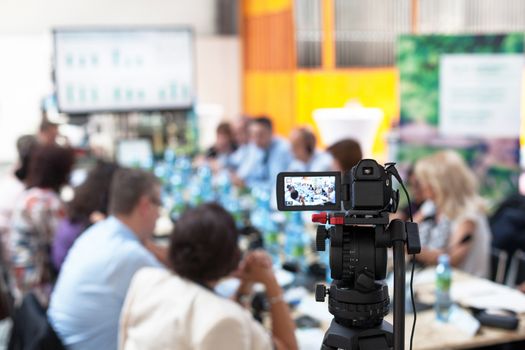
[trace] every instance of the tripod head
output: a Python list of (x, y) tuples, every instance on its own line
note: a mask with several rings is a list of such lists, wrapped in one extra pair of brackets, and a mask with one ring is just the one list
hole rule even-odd
[[(317, 251), (325, 251), (325, 239), (330, 239), (330, 268), (333, 281), (328, 289), (323, 284), (316, 287), (316, 301), (324, 301), (327, 294), (329, 311), (334, 316), (334, 320), (324, 339), (323, 349), (392, 349), (393, 343), (397, 344), (393, 349), (403, 349), (404, 341), (404, 290), (405, 286), (404, 247), (406, 243), (409, 255), (419, 253), (420, 247), (417, 224), (395, 220), (389, 223), (389, 213), (396, 211), (400, 193), (392, 188), (392, 175), (403, 184), (393, 162), (383, 167), (372, 159), (361, 160), (349, 173), (342, 174), (342, 182), (340, 173), (279, 173), (277, 185), (278, 210), (341, 210), (341, 204), (346, 211), (327, 213), (313, 214), (312, 221), (318, 223), (316, 245)], [(394, 327), (394, 336), (390, 325), (382, 320), (389, 312), (390, 299), (385, 281), (387, 267), (387, 250), (390, 246), (394, 248), (395, 280), (394, 296), (395, 300)], [(339, 196), (323, 198), (316, 194), (326, 192), (325, 188), (334, 188)], [(303, 198), (298, 202), (295, 198)]]

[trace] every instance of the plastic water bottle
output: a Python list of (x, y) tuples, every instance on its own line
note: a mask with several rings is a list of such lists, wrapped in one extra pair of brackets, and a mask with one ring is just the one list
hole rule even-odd
[(215, 179), (216, 186), (216, 193), (218, 202), (232, 215), (235, 220), (237, 227), (240, 228), (244, 225), (243, 218), (243, 212), (237, 194), (232, 185), (231, 181), (227, 172), (223, 171), (218, 174)]
[(163, 159), (164, 157), (164, 162), (165, 162), (168, 169), (174, 166), (175, 164), (176, 159), (176, 155), (173, 149), (169, 147), (167, 147), (164, 152)]
[(184, 197), (184, 185), (181, 174), (178, 172), (171, 177), (170, 181), (172, 196), (172, 204), (170, 214), (171, 218), (175, 221), (179, 219), (180, 216), (185, 209), (186, 205)]
[(435, 305), (436, 317), (438, 321), (447, 322), (449, 318), (452, 305), (452, 301), (450, 296), (451, 280), (451, 270), (449, 256), (445, 254), (439, 256), (438, 260), (438, 264), (436, 268), (436, 298)]
[(181, 156), (176, 158), (175, 165), (176, 171), (179, 172), (182, 178), (182, 182), (186, 184), (190, 182), (192, 175), (192, 166), (190, 158), (186, 156)]
[(306, 271), (305, 247), (307, 244), (305, 237), (303, 220), (300, 212), (292, 212), (286, 225), (284, 250), (287, 261), (296, 262), (302, 272)]
[(212, 172), (210, 167), (206, 166), (201, 166), (198, 171), (200, 179), (201, 187), (201, 192), (204, 202), (209, 202), (214, 200), (215, 196), (212, 181)]
[(269, 192), (260, 188), (254, 188), (252, 192), (256, 205), (250, 216), (251, 221), (254, 226), (261, 231), (263, 235), (264, 245), (265, 249), (271, 257), (274, 265), (280, 265), (280, 253), (279, 232), (279, 228), (276, 222), (271, 217), (270, 198)]
[(213, 180), (218, 202), (226, 208), (233, 197), (232, 184), (229, 176), (226, 171), (221, 171), (215, 176)]
[(278, 225), (271, 219), (268, 214), (268, 219), (263, 226), (264, 227), (263, 232), (264, 246), (267, 252), (270, 256), (272, 260), (273, 266), (280, 266), (281, 262), (280, 251), (281, 253), (281, 247), (279, 241), (279, 232)]
[(212, 178), (212, 174), (211, 169), (207, 166), (203, 164), (198, 170), (196, 175), (191, 179), (190, 184), (190, 202), (192, 206), (197, 206), (203, 203), (213, 201), (215, 198), (215, 194), (213, 189)]

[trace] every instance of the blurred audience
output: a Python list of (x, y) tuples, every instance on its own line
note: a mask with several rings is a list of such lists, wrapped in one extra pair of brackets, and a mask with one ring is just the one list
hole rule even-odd
[(152, 235), (161, 205), (160, 194), (160, 183), (153, 174), (138, 169), (120, 169), (115, 172), (110, 186), (109, 207), (110, 217), (93, 225), (78, 238), (66, 257), (53, 293), (48, 311), (48, 318), (65, 345), (73, 349), (117, 349), (119, 315), (132, 277), (140, 268), (149, 266), (158, 267), (162, 266), (152, 253), (145, 247)]
[[(294, 324), (280, 288), (273, 273), (271, 260), (264, 252), (252, 252), (239, 265), (240, 253), (237, 243), (238, 235), (232, 216), (217, 204), (204, 204), (183, 214), (176, 225), (170, 241), (169, 258), (173, 271), (149, 268), (139, 271), (133, 279), (122, 312), (120, 324), (120, 349), (281, 349), (298, 349), (294, 334)], [(252, 318), (251, 314), (233, 301), (221, 297), (212, 292), (219, 279), (227, 276), (236, 269), (242, 283), (237, 296), (240, 300), (242, 294), (248, 292), (253, 283), (263, 283), (270, 306), (273, 341), (262, 326)]]
[(13, 170), (7, 173), (0, 181), (0, 192), (2, 195), (0, 198), (0, 232), (3, 248), (1, 252), (3, 259), (7, 257), (6, 252), (3, 250), (7, 248), (8, 240), (7, 235), (13, 210), (13, 205), (25, 190), (29, 165), (30, 155), (37, 145), (37, 139), (32, 135), (25, 135), (18, 138), (16, 145), (18, 154), (18, 158)]
[(330, 146), (327, 150), (332, 156), (333, 160), (332, 169), (335, 171), (345, 172), (350, 171), (353, 167), (359, 163), (363, 156), (362, 153), (361, 148), (358, 142), (352, 139), (344, 139), (337, 142)]
[(236, 143), (231, 125), (227, 122), (221, 122), (218, 126), (216, 130), (216, 139), (215, 144), (206, 151), (205, 157), (208, 162), (210, 162), (211, 166), (214, 171), (217, 171), (227, 167), (230, 163), (230, 158), (234, 153), (237, 149), (237, 143)]
[(89, 173), (83, 183), (74, 189), (74, 197), (66, 206), (66, 217), (59, 222), (53, 243), (52, 250), (52, 260), (55, 268), (58, 272), (69, 250), (79, 235), (86, 229), (93, 224), (101, 220), (105, 219), (108, 213), (109, 189), (114, 172), (119, 168), (116, 164), (103, 161), (98, 161), (96, 165)]
[(478, 183), (476, 177), (458, 153), (451, 151), (442, 151), (426, 157), (417, 162), (415, 168), (415, 174), (425, 200), (430, 200), (435, 206), (435, 227), (431, 232), (427, 244), (422, 250), (421, 254), (416, 255), (416, 259), (425, 264), (435, 265), (440, 254), (449, 254), (452, 265), (464, 271), (479, 277), (488, 277), (489, 270), (490, 230), (482, 198), (478, 195)]
[(516, 250), (520, 250), (525, 251), (525, 232), (523, 229), (525, 226), (525, 196), (519, 193), (515, 193), (506, 198), (499, 206), (490, 219), (491, 233), (492, 231), (492, 246), (507, 252), (509, 257), (512, 257)]
[(317, 141), (315, 135), (311, 129), (306, 127), (293, 129), (290, 135), (290, 139), (291, 147), (294, 158), (288, 169), (290, 171), (304, 172), (315, 171), (328, 171), (332, 169), (333, 159), (329, 154), (316, 149)]
[(237, 171), (233, 176), (233, 182), (238, 186), (243, 186), (264, 188), (268, 188), (272, 187), (276, 180), (277, 174), (287, 169), (292, 159), (289, 144), (284, 140), (273, 135), (273, 123), (268, 117), (259, 117), (253, 119), (250, 123), (249, 129), (250, 133), (250, 139), (254, 146), (249, 148), (249, 152), (240, 165)]
[(44, 117), (39, 127), (38, 135), (37, 136), (39, 143), (46, 145), (51, 145), (57, 143), (57, 139), (59, 135), (59, 125), (50, 121)]
[(409, 221), (411, 212), (414, 220), (419, 223), (420, 233), (421, 235), (421, 224), (426, 221), (431, 220), (433, 223), (434, 215), (434, 211), (432, 201), (428, 201), (427, 205), (432, 205), (430, 212), (426, 209), (421, 210), (423, 203), (424, 205), (425, 200), (419, 183), (414, 172), (414, 164), (411, 164), (408, 168), (406, 174), (403, 179), (410, 196), (410, 202), (399, 208), (396, 213), (390, 213), (390, 221), (396, 218), (405, 221)]
[(26, 180), (27, 189), (19, 197), (15, 203), (10, 224), (10, 257), (18, 291), (23, 293), (33, 289), (42, 292), (42, 298), (46, 296), (55, 276), (55, 271), (52, 267), (50, 256), (51, 246), (58, 223), (65, 215), (64, 206), (59, 196), (60, 189), (67, 183), (74, 163), (74, 153), (72, 149), (60, 147), (56, 145), (40, 145), (32, 152)]
[(234, 153), (230, 157), (228, 167), (233, 171), (237, 170), (240, 165), (244, 162), (249, 151), (250, 146), (249, 127), (250, 121), (251, 119), (247, 117), (241, 117), (232, 123), (232, 128), (235, 141), (237, 148)]

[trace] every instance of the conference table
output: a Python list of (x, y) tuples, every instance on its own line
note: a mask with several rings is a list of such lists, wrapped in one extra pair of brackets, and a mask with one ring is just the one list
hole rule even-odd
[[(467, 307), (472, 306), (479, 308), (508, 309), (516, 309), (520, 322), (518, 330), (507, 330), (491, 327), (481, 326), (476, 333), (472, 334), (473, 330), (462, 329), (468, 321), (469, 313), (466, 311), (462, 311), (468, 319), (459, 318), (448, 323), (443, 323), (436, 320), (434, 310), (423, 311), (417, 314), (417, 320), (414, 338), (414, 349), (425, 350), (460, 349), (474, 348), (525, 340), (525, 295), (516, 290), (487, 280), (472, 276), (458, 270), (453, 270), (452, 281), (452, 297), (459, 306)], [(420, 301), (434, 303), (434, 269), (428, 269), (421, 272), (415, 283), (415, 289)], [(413, 319), (413, 315), (407, 314), (406, 319), (405, 339), (408, 344)], [(392, 314), (387, 319), (391, 320)]]
[[(514, 289), (455, 270), (452, 279), (452, 297), (456, 305), (455, 310), (451, 315), (451, 320), (447, 323), (437, 321), (433, 308), (418, 312), (413, 345), (413, 350), (431, 350), (464, 349), (474, 348), (525, 340), (525, 295)], [(467, 309), (467, 307), (502, 309), (502, 308), (515, 310), (520, 320), (518, 330), (506, 330), (492, 327), (480, 326)], [(414, 288), (419, 302), (431, 304), (434, 302), (434, 282), (435, 274), (434, 269), (426, 269), (416, 274), (414, 282)], [(309, 300), (301, 302), (298, 308), (299, 312), (305, 313), (320, 320), (323, 333), (328, 328), (331, 317), (327, 310), (327, 303), (315, 303)], [(307, 335), (303, 329), (297, 332), (298, 338), (307, 336), (309, 340), (299, 339), (302, 349), (312, 349), (316, 347), (312, 344), (317, 341), (318, 347), (323, 339), (315, 340), (318, 336)], [(405, 348), (409, 349), (410, 334), (412, 326), (413, 314), (407, 313), (405, 320)], [(392, 324), (393, 316), (391, 312), (385, 319)], [(393, 300), (393, 290), (389, 288), (390, 296)], [(310, 294), (308, 298), (314, 300), (314, 296)]]

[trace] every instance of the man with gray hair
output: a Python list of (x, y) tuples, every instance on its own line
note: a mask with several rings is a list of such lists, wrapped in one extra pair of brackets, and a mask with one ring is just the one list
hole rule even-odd
[(92, 226), (81, 235), (70, 250), (65, 260), (52, 296), (48, 312), (48, 317), (53, 327), (65, 345), (70, 349), (117, 349), (119, 318), (120, 313), (131, 279), (136, 271), (145, 266), (160, 267), (160, 263), (146, 247), (153, 232), (161, 204), (160, 195), (160, 185), (158, 179), (150, 173), (136, 169), (122, 169), (115, 172), (110, 189), (109, 208), (110, 217)]

